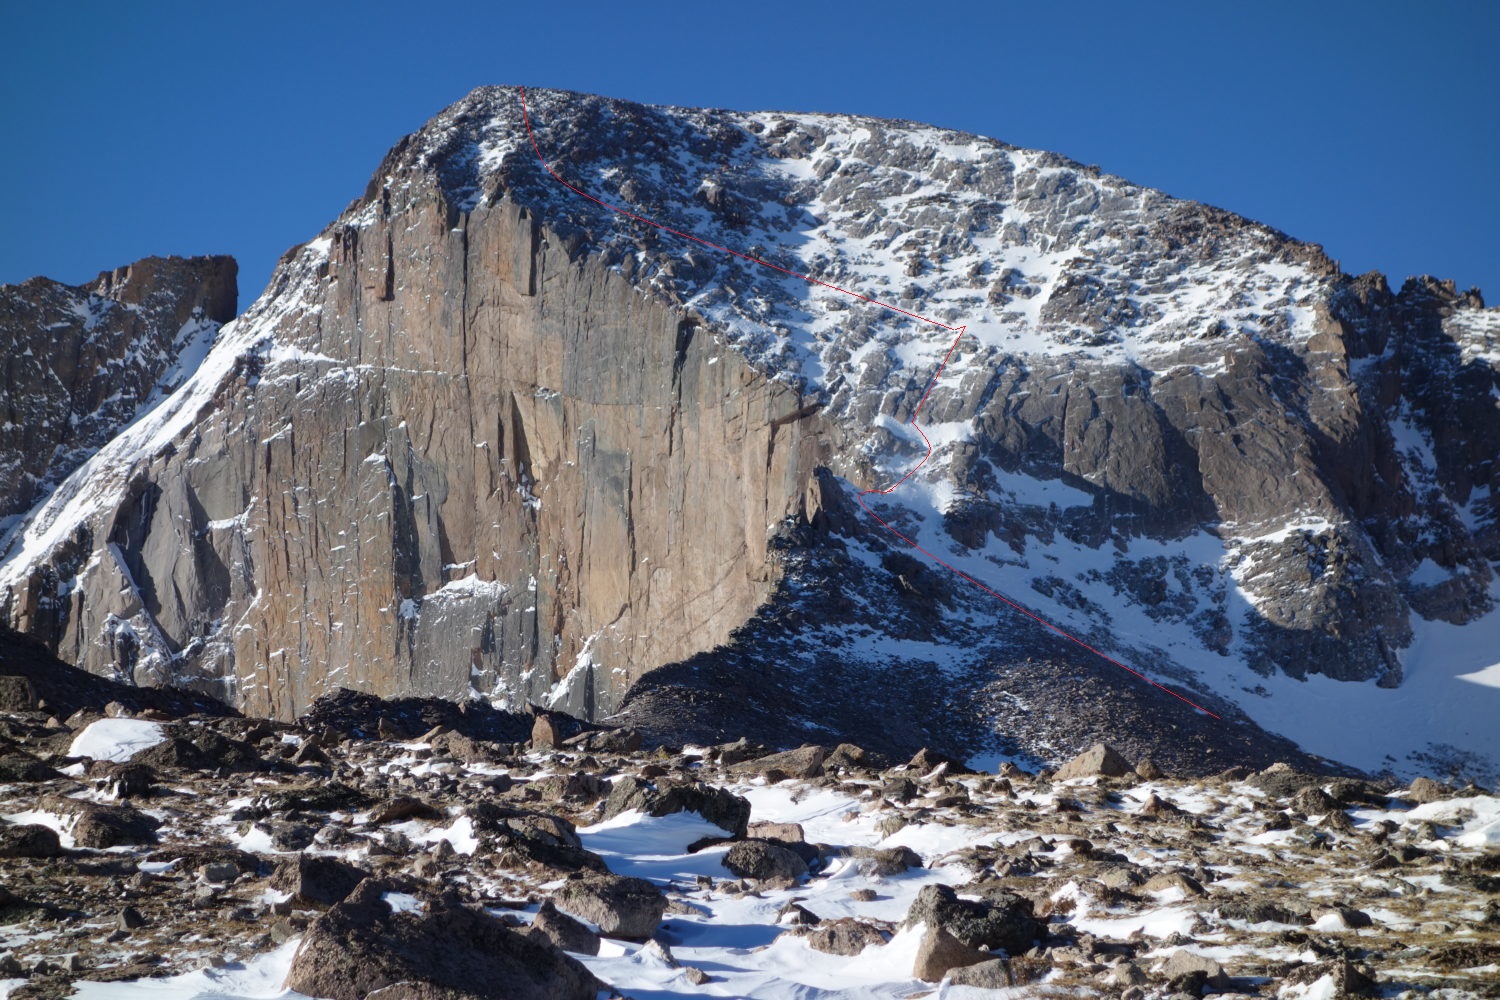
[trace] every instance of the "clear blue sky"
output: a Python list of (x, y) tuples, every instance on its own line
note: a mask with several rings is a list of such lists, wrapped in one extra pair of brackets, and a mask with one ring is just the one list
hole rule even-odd
[(1169, 193), (1223, 206), (1324, 246), (1348, 271), (1383, 270), (1397, 286), (1407, 274), (1432, 273), (1482, 288), (1500, 302), (1500, 61), (1496, 50), (1500, 2), (1047, 2), (693, 3), (421, 2), (24, 3), (6, 0), (0, 39), (0, 283), (41, 273), (73, 283), (148, 254), (232, 253), (242, 262), (241, 307), (259, 293), (281, 251), (312, 236), (358, 194), (390, 145), (476, 85), (498, 83), (561, 87), (657, 103), (860, 113), (920, 120), (1058, 152)]

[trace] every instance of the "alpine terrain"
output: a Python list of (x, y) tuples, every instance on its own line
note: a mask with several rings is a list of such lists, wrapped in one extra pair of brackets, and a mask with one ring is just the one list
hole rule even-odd
[(0, 1000), (598, 1000), (708, 996), (808, 1000), (1479, 998), (1500, 996), (1500, 584), (1500, 313), (1447, 281), (1347, 275), (1318, 248), (1224, 211), (1145, 189), (1058, 156), (915, 123), (846, 116), (652, 107), (571, 92), (478, 89), (392, 149), (361, 196), (311, 241), (286, 252), (265, 292), (238, 316), (233, 260), (149, 258), (75, 288), (38, 278), (0, 291)]
[[(1442, 280), (1348, 276), (1318, 248), (1219, 209), (1171, 198), (1058, 156), (919, 124), (845, 116), (652, 107), (556, 90), (527, 93), (532, 143), (518, 87), (478, 89), (392, 148), (364, 193), (314, 239), (286, 253), (264, 294), (227, 326), (181, 384), (158, 371), (198, 359), (192, 346), (224, 310), (184, 287), (167, 323), (139, 321), (105, 363), (8, 361), (9, 507), (28, 509), (0, 544), (0, 617), (71, 665), (133, 685), (190, 688), (257, 716), (290, 721), (335, 689), (544, 707), (634, 726), (655, 742), (750, 737), (777, 745), (850, 739), (884, 752), (1060, 759), (1100, 739), (1191, 774), (1284, 761), (1491, 780), (1500, 758), (1497, 588), (1500, 313)], [(89, 295), (36, 283), (5, 291), (23, 344), (65, 321), (77, 339), (132, 302), (104, 279)], [(1072, 641), (933, 561), (860, 509), (856, 495), (900, 481), (927, 453), (912, 416), (959, 326), (966, 328), (917, 420), (933, 454), (900, 489), (864, 499), (899, 534), (1079, 641)], [(900, 312), (678, 236), (580, 195), (557, 179), (631, 214), (905, 310)], [(1081, 643), (1178, 692), (1205, 712), (1111, 663)]]

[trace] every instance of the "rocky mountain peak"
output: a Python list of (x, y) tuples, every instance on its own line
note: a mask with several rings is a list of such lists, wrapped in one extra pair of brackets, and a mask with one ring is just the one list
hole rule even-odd
[[(1314, 752), (1380, 770), (1432, 753), (1485, 769), (1500, 749), (1484, 732), (1486, 648), (1495, 632), (1497, 311), (1441, 282), (1344, 276), (1319, 248), (1220, 209), (1179, 200), (1051, 154), (914, 123), (841, 115), (652, 107), (556, 90), (478, 89), (391, 150), (360, 200), (281, 263), (265, 295), (223, 332), (194, 375), (39, 504), (1, 545), (0, 615), (96, 673), (209, 691), (249, 711), (290, 719), (330, 687), (548, 705), (595, 717), (657, 708), (714, 727), (748, 719), (790, 742), (839, 717), (907, 747), (942, 740), (956, 754), (1020, 739), (1042, 756), (1069, 752), (1138, 721), (1166, 741), (1151, 698), (1083, 704), (1129, 677), (912, 552), (852, 504), (857, 492), (900, 480), (926, 451), (910, 419), (957, 326), (967, 332), (921, 413), (933, 457), (876, 511), (925, 550), (1133, 669), (1191, 692), (1229, 720), (1218, 736), (1191, 729), (1219, 754), (1271, 754), (1258, 720)], [(1403, 696), (1456, 713), (1460, 743), (1443, 748), (1400, 720)], [(1356, 703), (1384, 747), (1290, 705)], [(904, 314), (659, 229), (659, 225), (893, 305)], [(1037, 726), (1041, 706), (1065, 701), (1076, 728)], [(849, 701), (890, 705), (892, 717), (856, 719)], [(705, 718), (709, 701), (738, 715)]]

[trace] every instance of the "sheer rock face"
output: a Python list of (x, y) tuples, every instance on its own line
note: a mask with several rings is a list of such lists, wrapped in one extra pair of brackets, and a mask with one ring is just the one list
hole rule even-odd
[(152, 257), (99, 275), (93, 282), (71, 287), (42, 277), (0, 287), (0, 438), (0, 520), (24, 512), (127, 424), (141, 408), (175, 388), (191, 371), (221, 325), (233, 318), (237, 306), (236, 262), (228, 256), (186, 258)]
[(506, 200), (457, 214), (431, 175), (413, 168), (406, 179), (368, 199), (369, 224), (333, 226), (319, 242), (290, 254), (267, 296), (224, 337), (233, 362), (191, 390), (176, 425), (150, 423), (113, 443), (107, 480), (56, 501), (96, 504), (58, 552), (11, 587), (5, 606), (18, 628), (48, 637), (68, 661), (144, 684), (183, 684), (223, 695), (247, 711), (291, 718), (332, 687), (461, 698), (473, 690), (518, 701), (549, 699), (579, 714), (603, 712), (641, 670), (712, 647), (761, 605), (775, 576), (768, 541), (781, 519), (808, 514), (807, 488), (817, 457), (814, 411), (796, 389), (755, 372), (702, 325), (585, 256), (575, 261), (529, 212)]
[(362, 197), (314, 241), (287, 254), (266, 294), (225, 332), (197, 375), (29, 516), (0, 555), (0, 615), (92, 671), (215, 691), (248, 711), (292, 717), (328, 688), (547, 703), (597, 717), (613, 710), (643, 673), (729, 645), (756, 673), (726, 696), (740, 725), (753, 698), (765, 719), (813, 709), (762, 677), (815, 661), (831, 665), (813, 699), (876, 676), (902, 742), (924, 745), (942, 713), (989, 712), (1000, 681), (1060, 655), (1033, 624), (940, 570), (925, 568), (851, 502), (854, 489), (896, 482), (926, 450), (907, 424), (959, 326), (967, 330), (921, 412), (936, 450), (903, 492), (870, 501), (911, 538), (1102, 650), (1177, 682), (1233, 693), (1277, 672), (1398, 684), (1416, 618), (1465, 622), (1490, 612), (1491, 562), (1499, 557), (1500, 415), (1495, 408), (1500, 312), (1431, 278), (1391, 291), (1381, 276), (1347, 277), (1318, 248), (1221, 210), (1180, 201), (1052, 155), (913, 124), (856, 117), (657, 108), (549, 90), (530, 94), (532, 126), (552, 168), (591, 194), (663, 223), (934, 318), (928, 325), (625, 219), (560, 185), (536, 160), (515, 88), (481, 88), (393, 148)]

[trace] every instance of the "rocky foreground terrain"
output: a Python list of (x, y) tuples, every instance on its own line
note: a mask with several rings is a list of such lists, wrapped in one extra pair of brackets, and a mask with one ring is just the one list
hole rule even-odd
[(1056, 769), (1032, 773), (1009, 763), (982, 775), (929, 751), (894, 762), (848, 744), (777, 751), (740, 741), (716, 746), (644, 747), (634, 731), (432, 700), (386, 701), (345, 691), (322, 699), (296, 722), (265, 721), (87, 677), (73, 685), (56, 672), (0, 678), (0, 994), (18, 1000), (73, 996), (286, 996), (285, 989), (328, 1000), (721, 996), (794, 997), (1179, 997), (1500, 996), (1500, 797), (1419, 778), (1406, 787), (1275, 766), (1186, 780), (1099, 746)]

